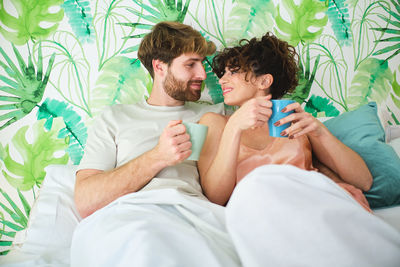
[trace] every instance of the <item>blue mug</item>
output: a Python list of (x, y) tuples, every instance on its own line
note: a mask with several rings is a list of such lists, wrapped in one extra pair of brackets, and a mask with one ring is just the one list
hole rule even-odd
[(290, 126), (290, 123), (282, 124), (284, 125), (275, 126), (274, 123), (283, 118), (289, 115), (295, 111), (285, 112), (286, 113), (281, 112), (281, 110), (291, 103), (295, 103), (295, 101), (294, 100), (284, 99), (273, 99), (275, 100), (271, 100), (272, 104), (272, 114), (268, 121), (269, 131), (269, 135), (275, 137), (288, 137), (286, 136), (280, 136), (281, 132)]

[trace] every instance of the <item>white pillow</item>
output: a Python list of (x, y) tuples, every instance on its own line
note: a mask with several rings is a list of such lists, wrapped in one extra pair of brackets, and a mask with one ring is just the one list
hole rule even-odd
[(397, 138), (392, 140), (388, 143), (388, 144), (393, 147), (393, 148), (399, 157), (400, 157), (400, 137)]
[(32, 208), (25, 234), (26, 235), (21, 248), (17, 246), (13, 246), (11, 251), (6, 258), (13, 263), (13, 257), (18, 260), (23, 256), (33, 262), (39, 263), (35, 260), (40, 259), (40, 262), (52, 263), (54, 259), (62, 259), (67, 265), (69, 262), (69, 253), (73, 232), (78, 223), (81, 219), (75, 207), (73, 193), (74, 195), (75, 173), (78, 166), (70, 165), (49, 165), (46, 169), (46, 175), (38, 196)]
[(385, 128), (385, 138), (387, 143), (391, 142), (392, 140), (400, 138), (400, 125), (390, 125)]

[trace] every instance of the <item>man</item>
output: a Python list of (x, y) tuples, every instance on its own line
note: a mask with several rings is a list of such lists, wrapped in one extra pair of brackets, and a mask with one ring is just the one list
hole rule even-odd
[(84, 219), (76, 229), (71, 248), (71, 266), (172, 266), (238, 266), (238, 259), (224, 227), (223, 208), (209, 202), (203, 195), (195, 162), (184, 160), (191, 155), (191, 143), (182, 121), (197, 122), (206, 111), (222, 112), (223, 106), (205, 106), (187, 101), (199, 100), (202, 83), (206, 76), (202, 62), (206, 56), (215, 52), (215, 44), (207, 41), (192, 27), (174, 22), (161, 22), (153, 27), (152, 31), (142, 40), (138, 53), (138, 57), (153, 77), (152, 92), (147, 100), (133, 105), (116, 105), (107, 109), (95, 122), (90, 132), (84, 155), (76, 175), (75, 196), (76, 208)]

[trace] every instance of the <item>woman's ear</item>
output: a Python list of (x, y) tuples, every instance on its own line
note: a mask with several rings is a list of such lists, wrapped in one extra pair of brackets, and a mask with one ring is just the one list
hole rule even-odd
[(261, 90), (265, 90), (269, 89), (273, 82), (273, 76), (270, 74), (265, 74), (260, 77), (260, 83), (261, 81), (260, 88)]

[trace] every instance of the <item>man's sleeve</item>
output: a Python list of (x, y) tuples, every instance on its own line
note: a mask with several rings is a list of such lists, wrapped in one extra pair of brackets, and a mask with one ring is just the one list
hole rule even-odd
[(83, 157), (77, 170), (88, 169), (109, 170), (115, 168), (116, 164), (117, 154), (116, 156), (115, 130), (114, 121), (112, 118), (112, 112), (108, 109), (98, 117), (95, 119), (88, 132), (88, 137)]

